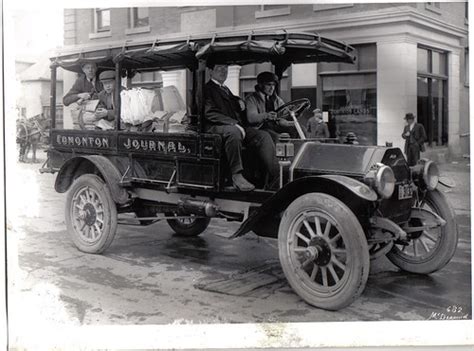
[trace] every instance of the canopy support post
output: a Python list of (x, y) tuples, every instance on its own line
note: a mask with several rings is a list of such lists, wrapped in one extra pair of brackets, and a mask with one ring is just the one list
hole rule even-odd
[(118, 61), (115, 65), (115, 81), (114, 104), (116, 124), (116, 130), (120, 132), (121, 126), (120, 127), (121, 120), (121, 99), (120, 95), (122, 83), (121, 85), (121, 70), (122, 66), (120, 61)]
[(206, 65), (206, 60), (199, 60), (198, 72), (197, 93), (197, 98), (199, 114), (197, 123), (199, 133), (203, 132), (205, 113), (205, 100), (204, 87), (205, 83)]
[(51, 129), (55, 129), (56, 127), (56, 90), (57, 70), (57, 66), (53, 64), (51, 67), (51, 86), (50, 93), (51, 91), (50, 100), (50, 109), (51, 125)]

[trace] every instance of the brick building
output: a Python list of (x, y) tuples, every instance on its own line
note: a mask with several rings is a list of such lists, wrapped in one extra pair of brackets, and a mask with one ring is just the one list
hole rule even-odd
[[(356, 65), (320, 63), (316, 64), (294, 65), (285, 72), (280, 94), (286, 100), (309, 96), (313, 106), (318, 106), (336, 118), (340, 132), (355, 131), (364, 144), (383, 144), (390, 142), (402, 148), (403, 115), (408, 112), (414, 112), (427, 131), (431, 150), (459, 155), (469, 152), (469, 136), (468, 25), (467, 2), (428, 3), (381, 3), (219, 6), (209, 7), (195, 6), (132, 8), (69, 9), (65, 11), (64, 42), (66, 46), (88, 46), (107, 43), (122, 43), (175, 36), (214, 32), (249, 32), (254, 29), (282, 30), (314, 32), (352, 44), (359, 51)], [(243, 96), (253, 90), (256, 74), (269, 68), (264, 65), (249, 65), (242, 67), (231, 67), (227, 83), (234, 92)], [(134, 78), (136, 83), (152, 85), (176, 85), (185, 99), (187, 94), (187, 71), (171, 72), (150, 72)], [(75, 78), (73, 74), (67, 73), (64, 77), (64, 91), (68, 90)]]

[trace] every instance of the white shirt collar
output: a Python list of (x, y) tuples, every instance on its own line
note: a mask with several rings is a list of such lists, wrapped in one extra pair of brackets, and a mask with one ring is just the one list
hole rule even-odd
[(216, 80), (211, 78), (212, 81), (216, 84), (221, 87), (226, 87), (224, 86), (226, 85), (222, 84)]

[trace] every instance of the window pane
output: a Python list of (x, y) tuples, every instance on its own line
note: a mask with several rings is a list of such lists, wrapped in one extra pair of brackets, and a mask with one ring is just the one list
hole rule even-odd
[(110, 10), (97, 10), (97, 22), (98, 20), (97, 26), (98, 30), (108, 30), (110, 27)]
[(429, 72), (428, 57), (428, 50), (422, 48), (418, 48), (417, 53), (417, 67), (419, 72)]
[(447, 54), (434, 51), (432, 53), (432, 65), (433, 69), (432, 73), (437, 74), (446, 75), (446, 55)]
[(358, 58), (358, 63), (359, 69), (363, 70), (370, 69), (376, 69), (377, 65), (376, 58), (376, 46), (375, 44), (371, 44), (369, 45), (363, 45), (357, 46)]
[(359, 143), (363, 145), (375, 145), (377, 141), (376, 90), (376, 74), (361, 74), (359, 75), (331, 76), (323, 77), (323, 111), (329, 111), (330, 119), (328, 124), (330, 131), (332, 137), (338, 136), (342, 138), (349, 132), (354, 132), (357, 136)]
[(149, 13), (148, 8), (133, 8), (133, 23), (134, 27), (138, 27), (147, 26), (149, 25)]
[(465, 52), (465, 84), (468, 85), (469, 85), (469, 51), (466, 47)]

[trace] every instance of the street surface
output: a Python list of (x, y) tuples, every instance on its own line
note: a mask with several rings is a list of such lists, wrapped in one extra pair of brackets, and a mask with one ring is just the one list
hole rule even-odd
[(452, 189), (443, 188), (456, 211), (460, 237), (457, 252), (451, 262), (443, 270), (428, 276), (419, 276), (401, 272), (384, 257), (371, 262), (371, 273), (365, 290), (361, 297), (350, 306), (338, 312), (330, 312), (311, 307), (301, 300), (287, 284), (278, 262), (277, 241), (269, 239), (262, 239), (252, 234), (233, 240), (226, 238), (239, 224), (214, 219), (207, 231), (199, 237), (189, 239), (176, 237), (164, 221), (147, 227), (131, 226), (120, 226), (114, 242), (104, 255), (83, 254), (74, 247), (66, 231), (64, 216), (65, 195), (54, 192), (55, 175), (38, 173), (39, 164), (18, 164), (7, 169), (7, 215), (8, 299), (10, 332), (19, 336), (27, 327), (51, 321), (74, 325), (96, 325), (236, 323), (283, 322), (417, 320), (454, 318), (471, 318), (471, 252), (469, 182), (469, 163), (465, 160), (441, 165), (442, 174), (457, 185)]

